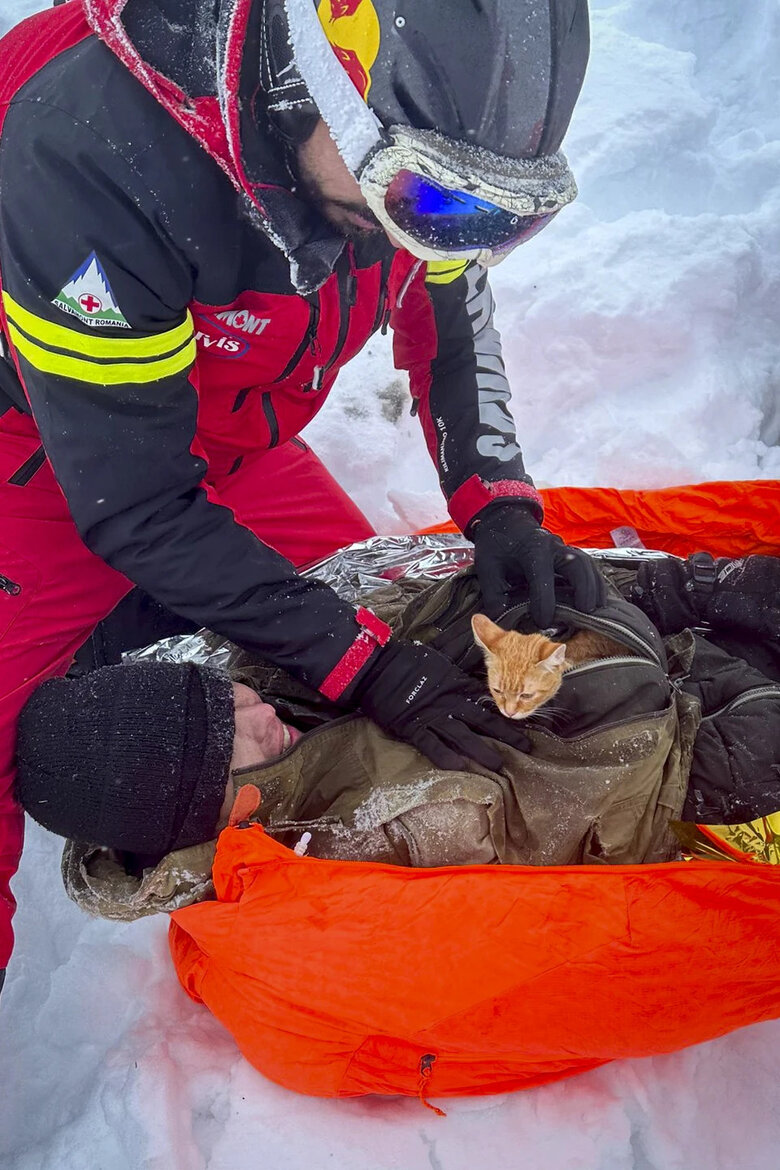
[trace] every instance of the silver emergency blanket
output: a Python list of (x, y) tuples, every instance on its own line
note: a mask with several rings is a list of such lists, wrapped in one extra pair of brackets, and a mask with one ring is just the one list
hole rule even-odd
[[(354, 603), (372, 590), (389, 584), (402, 577), (435, 581), (469, 566), (473, 561), (473, 545), (460, 534), (445, 534), (378, 536), (354, 543), (303, 571), (302, 575), (315, 578), (330, 586), (343, 600)], [(124, 662), (193, 662), (227, 670), (234, 668), (245, 657), (244, 652), (229, 641), (205, 629), (194, 634), (170, 637), (144, 648), (131, 651), (123, 656)], [(601, 562), (619, 567), (634, 567), (648, 559), (677, 559), (664, 552), (642, 549), (623, 548), (619, 549), (586, 549), (588, 553)]]

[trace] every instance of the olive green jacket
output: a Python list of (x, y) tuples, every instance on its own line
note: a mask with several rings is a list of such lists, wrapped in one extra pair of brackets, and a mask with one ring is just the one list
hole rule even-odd
[[(551, 717), (543, 709), (526, 724), (532, 747), (528, 754), (498, 743), (504, 763), (501, 772), (444, 772), (407, 744), (388, 738), (375, 724), (360, 716), (334, 716), (326, 703), (278, 670), (261, 664), (244, 670), (239, 677), (276, 702), (282, 716), (309, 727), (300, 740), (277, 760), (233, 774), (237, 785), (255, 784), (262, 798), (254, 817), (275, 837), (292, 848), (302, 842), (312, 856), (428, 867), (488, 864), (546, 865), (637, 863), (669, 860), (678, 850), (668, 824), (683, 808), (699, 706), (669, 684), (662, 641), (644, 616), (614, 593), (603, 610), (587, 619), (562, 605), (556, 617), (572, 630), (585, 624), (605, 630), (632, 650), (631, 655), (578, 667), (566, 674)], [(62, 859), (68, 893), (89, 912), (122, 920), (174, 909), (213, 896), (210, 875), (216, 841), (170, 854), (140, 877), (129, 875), (110, 851), (69, 841)], [(478, 602), (475, 580), (470, 572), (424, 590), (395, 587), (371, 598), (374, 609), (392, 618), (404, 635), (434, 644), (477, 673), (481, 661), (467, 627)], [(519, 606), (505, 623), (521, 629), (527, 619)]]

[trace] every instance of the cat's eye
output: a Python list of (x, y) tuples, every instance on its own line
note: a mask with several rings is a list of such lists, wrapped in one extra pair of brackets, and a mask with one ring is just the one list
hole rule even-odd
[(493, 688), (494, 693), (503, 697), (505, 692), (496, 688)]
[(530, 700), (534, 698), (537, 692), (523, 692), (518, 695), (519, 700)]

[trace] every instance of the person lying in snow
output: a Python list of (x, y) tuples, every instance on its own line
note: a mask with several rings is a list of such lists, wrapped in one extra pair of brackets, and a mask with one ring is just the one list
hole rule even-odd
[[(406, 743), (390, 738), (368, 719), (343, 714), (279, 668), (255, 661), (233, 677), (195, 664), (146, 663), (102, 668), (81, 679), (46, 681), (27, 704), (19, 724), (19, 799), (33, 817), (70, 840), (63, 861), (67, 890), (82, 907), (108, 917), (128, 919), (208, 898), (216, 835), (225, 824), (261, 822), (276, 839), (320, 857), (420, 866), (511, 863), (545, 865), (666, 861), (680, 854), (678, 820), (688, 846), (700, 845), (780, 862), (772, 837), (780, 807), (780, 697), (776, 603), (780, 559), (754, 557), (718, 569), (711, 560), (661, 561), (614, 574), (607, 603), (587, 619), (563, 603), (556, 612), (559, 635), (565, 641), (579, 628), (601, 629), (627, 648), (625, 657), (586, 664), (567, 674), (552, 706), (524, 722), (529, 751), (496, 742), (503, 764), (498, 772), (443, 771)], [(448, 652), (466, 673), (480, 672), (481, 655), (470, 634), (470, 619), (481, 601), (476, 575), (468, 571), (429, 587), (403, 581), (371, 595), (375, 607), (400, 635)], [(663, 641), (657, 629), (679, 624), (681, 605), (687, 623), (713, 619), (709, 640), (688, 628)], [(751, 641), (761, 643), (767, 675), (734, 653), (740, 637), (743, 653), (752, 658)], [(505, 625), (521, 629), (529, 624), (523, 603), (505, 615)], [(654, 614), (656, 626), (627, 596)]]

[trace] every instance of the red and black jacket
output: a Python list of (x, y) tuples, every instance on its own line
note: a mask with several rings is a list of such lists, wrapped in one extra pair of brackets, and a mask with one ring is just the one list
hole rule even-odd
[(238, 523), (206, 485), (207, 473), (247, 451), (283, 443), (302, 429), (324, 402), (338, 371), (385, 321), (394, 329), (396, 365), (407, 370), (425, 434), (454, 518), (464, 529), (481, 507), (497, 496), (518, 496), (540, 506), (517, 446), (487, 275), (476, 266), (424, 265), (379, 237), (348, 246), (293, 189), (283, 153), (264, 121), (258, 90), (256, 1), (233, 0), (185, 5), (173, 0), (73, 0), (22, 23), (0, 43), (0, 266), (3, 295), (2, 323), (11, 357), (53, 468), (83, 540), (91, 550), (174, 611), (276, 661), (336, 698), (386, 633), (380, 623), (342, 603), (330, 589), (299, 577), (291, 564)]

